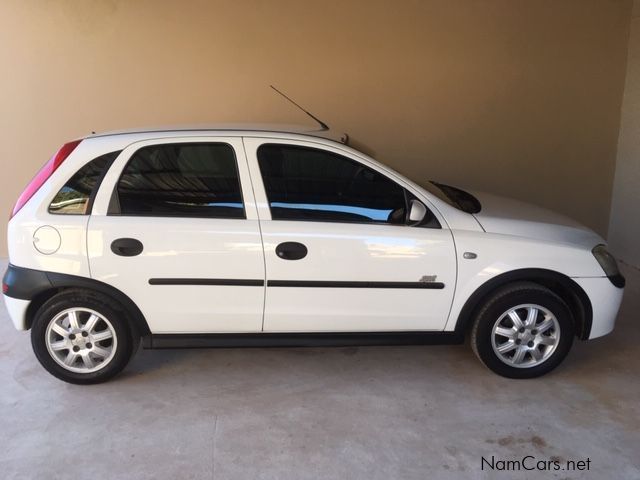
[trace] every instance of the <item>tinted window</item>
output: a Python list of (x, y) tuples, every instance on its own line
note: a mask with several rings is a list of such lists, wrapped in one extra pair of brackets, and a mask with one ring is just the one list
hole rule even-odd
[(49, 206), (49, 212), (55, 214), (76, 214), (80, 215), (89, 213), (92, 201), (95, 195), (97, 188), (107, 169), (120, 152), (116, 151), (99, 156), (78, 170), (65, 185), (56, 195)]
[(273, 220), (304, 220), (403, 224), (405, 220), (406, 206), (405, 192), (403, 188), (383, 175), (359, 163), (342, 156), (318, 149), (288, 145), (270, 144), (259, 147), (258, 157)]
[(481, 204), (477, 198), (469, 193), (458, 188), (435, 182), (428, 182), (438, 188), (439, 188), (449, 201), (448, 202), (457, 208), (467, 213), (475, 214), (481, 212)]
[(121, 214), (128, 215), (155, 216), (180, 216), (226, 218), (245, 218), (235, 155), (232, 147), (226, 144), (198, 144), (172, 144), (156, 145), (142, 148), (134, 154), (125, 168), (117, 186), (117, 197)]

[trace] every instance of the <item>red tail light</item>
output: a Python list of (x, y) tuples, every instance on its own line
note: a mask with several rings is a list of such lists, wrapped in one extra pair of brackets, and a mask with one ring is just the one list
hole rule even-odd
[(64, 161), (75, 149), (79, 145), (82, 140), (77, 140), (64, 144), (50, 160), (46, 163), (29, 183), (19, 197), (14, 207), (10, 218), (14, 216), (43, 185)]

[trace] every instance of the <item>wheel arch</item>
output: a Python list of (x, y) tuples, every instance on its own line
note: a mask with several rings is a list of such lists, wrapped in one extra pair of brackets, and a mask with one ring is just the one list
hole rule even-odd
[(94, 279), (55, 272), (48, 272), (19, 267), (10, 264), (5, 279), (8, 285), (8, 295), (17, 298), (29, 300), (29, 305), (26, 311), (26, 325), (27, 329), (31, 328), (35, 314), (42, 305), (56, 294), (69, 289), (81, 289), (96, 292), (109, 297), (127, 313), (132, 323), (131, 327), (141, 336), (149, 335), (150, 331), (147, 321), (138, 307), (128, 296), (118, 289), (112, 286)]
[(548, 288), (565, 301), (572, 312), (577, 337), (583, 340), (589, 339), (591, 329), (593, 312), (590, 299), (584, 291), (576, 282), (566, 275), (552, 270), (530, 268), (532, 269), (520, 269), (503, 273), (487, 281), (475, 290), (473, 294), (468, 298), (461, 310), (456, 323), (455, 331), (460, 335), (464, 335), (472, 324), (476, 313), (483, 303), (485, 299), (497, 289), (517, 281), (526, 281), (533, 282)]

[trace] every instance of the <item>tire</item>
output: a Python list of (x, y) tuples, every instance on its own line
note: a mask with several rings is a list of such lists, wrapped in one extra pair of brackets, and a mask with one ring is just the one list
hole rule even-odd
[(574, 333), (573, 317), (569, 308), (563, 300), (550, 290), (538, 284), (530, 282), (517, 282), (502, 288), (493, 293), (479, 308), (471, 333), (471, 345), (478, 358), (492, 371), (502, 376), (510, 378), (533, 378), (546, 374), (558, 366), (567, 355), (573, 343)]
[(129, 361), (139, 342), (139, 336), (131, 330), (128, 317), (119, 304), (104, 295), (87, 290), (71, 289), (57, 294), (43, 304), (35, 314), (31, 332), (32, 347), (38, 360), (47, 371), (59, 379), (72, 384), (92, 384), (104, 382), (122, 371)]

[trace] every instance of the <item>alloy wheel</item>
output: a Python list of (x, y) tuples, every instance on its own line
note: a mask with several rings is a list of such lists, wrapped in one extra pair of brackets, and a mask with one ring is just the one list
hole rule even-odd
[(551, 356), (558, 346), (560, 339), (560, 325), (554, 314), (543, 306), (534, 304), (522, 304), (509, 309), (500, 316), (493, 326), (491, 336), (492, 347), (497, 357), (506, 364), (518, 368), (527, 368), (534, 367), (543, 363)]
[(90, 309), (80, 307), (67, 309), (59, 313), (50, 321), (45, 333), (47, 350), (53, 359), (66, 370), (77, 373), (92, 373), (105, 367), (114, 357), (117, 346), (117, 337), (113, 326), (106, 317), (95, 311)]

